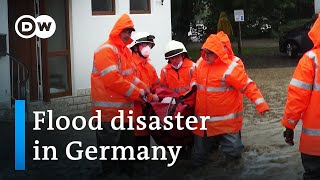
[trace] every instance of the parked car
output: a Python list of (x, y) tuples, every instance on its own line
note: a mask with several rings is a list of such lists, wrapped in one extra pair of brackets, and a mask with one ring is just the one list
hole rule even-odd
[(298, 27), (286, 32), (280, 37), (279, 42), (279, 48), (280, 52), (285, 53), (290, 57), (294, 58), (295, 57), (300, 53), (304, 53), (311, 49), (313, 46), (313, 44), (308, 35), (308, 33), (314, 22), (315, 21), (311, 21), (307, 23), (300, 27)]

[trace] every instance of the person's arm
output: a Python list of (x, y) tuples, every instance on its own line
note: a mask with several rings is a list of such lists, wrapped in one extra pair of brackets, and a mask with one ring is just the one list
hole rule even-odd
[(247, 96), (250, 100), (250, 101), (254, 103), (258, 112), (262, 115), (263, 115), (263, 113), (269, 110), (269, 106), (268, 105), (265, 101), (262, 94), (253, 80), (250, 79), (247, 75), (244, 68), (240, 67), (236, 62), (234, 62), (229, 66), (233, 66), (234, 68), (229, 75), (227, 75), (226, 79), (227, 83), (234, 87), (234, 88)]
[(301, 59), (298, 64), (288, 87), (287, 99), (284, 112), (284, 115), (281, 122), (283, 126), (288, 127), (286, 128), (294, 129), (296, 125), (301, 118), (302, 115), (305, 111), (309, 104), (310, 98), (312, 91), (313, 83), (315, 74), (314, 69), (314, 62), (305, 54)]
[(130, 99), (135, 100), (140, 100), (140, 92), (139, 88), (127, 80), (120, 74), (118, 64), (118, 59), (117, 54), (113, 52), (110, 48), (106, 48), (99, 51), (94, 54), (94, 64), (96, 69), (99, 74), (102, 81), (103, 81), (105, 88), (111, 89), (124, 96)]

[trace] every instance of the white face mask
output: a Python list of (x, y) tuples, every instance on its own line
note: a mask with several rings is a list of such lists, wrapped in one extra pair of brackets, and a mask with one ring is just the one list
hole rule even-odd
[(150, 46), (147, 45), (147, 46), (141, 48), (140, 51), (142, 56), (146, 58), (148, 58), (150, 56), (150, 52), (151, 50)]
[(177, 70), (178, 69), (182, 66), (183, 61), (179, 61), (181, 62), (176, 66), (175, 67), (172, 63), (171, 65), (173, 68)]

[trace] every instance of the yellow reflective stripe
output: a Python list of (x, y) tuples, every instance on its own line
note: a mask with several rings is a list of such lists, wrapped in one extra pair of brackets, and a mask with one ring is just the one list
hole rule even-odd
[(112, 71), (117, 70), (118, 70), (118, 66), (114, 65), (110, 66), (104, 69), (100, 72), (100, 76), (103, 76), (107, 74)]
[(213, 87), (207, 86), (206, 89), (207, 92), (224, 92), (232, 90), (234, 90), (234, 88), (230, 86), (228, 87)]
[(255, 102), (255, 105), (257, 105), (261, 104), (265, 102), (264, 98), (257, 98), (259, 99), (255, 100), (254, 104)]
[(309, 84), (305, 82), (298, 80), (294, 78), (292, 78), (291, 82), (290, 80), (290, 85), (298, 87), (304, 89), (308, 90), (312, 90), (312, 84)]
[(316, 129), (306, 128), (303, 127), (302, 129), (302, 133), (307, 135), (314, 136), (320, 136), (320, 129)]
[(133, 91), (134, 91), (135, 85), (131, 84), (129, 89), (125, 94), (126, 97), (130, 97), (128, 96), (132, 95)]
[(228, 67), (224, 74), (223, 73), (222, 82), (222, 86), (225, 86), (226, 81), (226, 77), (230, 74), (231, 74), (231, 73), (238, 64), (236, 62), (232, 62)]
[(133, 73), (133, 70), (131, 69), (125, 69), (127, 70), (122, 70), (121, 69), (120, 74), (124, 76), (126, 75), (129, 75)]
[(101, 102), (92, 102), (92, 106), (101, 107), (119, 108), (129, 108), (134, 106), (134, 103), (132, 102), (110, 102), (105, 101)]
[[(206, 119), (206, 121), (210, 122), (221, 121), (228, 120), (244, 116), (242, 114), (242, 112), (237, 112), (239, 113), (232, 113), (227, 115), (221, 116), (213, 116), (209, 118), (211, 119)], [(199, 120), (199, 116), (197, 115), (195, 116), (198, 117)], [(203, 119), (201, 118), (200, 118), (201, 120)]]

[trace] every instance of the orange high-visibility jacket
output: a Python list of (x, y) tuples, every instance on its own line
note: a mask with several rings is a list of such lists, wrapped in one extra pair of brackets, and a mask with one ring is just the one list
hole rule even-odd
[(160, 82), (162, 86), (167, 87), (178, 93), (182, 95), (189, 91), (190, 89), (190, 84), (192, 77), (192, 75), (195, 69), (195, 63), (188, 58), (186, 58), (188, 57), (184, 58), (183, 63), (180, 69), (176, 70), (169, 64), (168, 64), (163, 68), (162, 68), (160, 76)]
[(144, 64), (144, 62), (140, 60), (140, 56), (136, 54), (133, 54), (132, 56), (133, 60), (133, 64), (135, 71), (136, 76), (147, 85), (151, 92), (153, 92), (157, 89), (156, 88), (160, 87), (160, 83), (159, 78), (155, 69), (148, 59)]
[[(120, 115), (119, 114), (118, 110), (124, 110), (124, 116), (128, 115), (129, 110), (133, 110), (135, 100), (140, 100), (139, 93), (139, 88), (144, 88), (145, 84), (136, 77), (134, 76), (133, 67), (131, 61), (131, 51), (126, 46), (133, 41), (131, 40), (125, 44), (120, 38), (119, 34), (126, 28), (132, 28), (134, 27), (133, 23), (128, 15), (124, 14), (118, 20), (114, 26), (109, 36), (109, 40), (97, 48), (94, 54), (93, 70), (91, 76), (91, 87), (92, 115), (97, 115), (96, 110), (101, 110), (102, 114), (102, 121), (106, 122), (110, 122), (114, 116)], [(128, 118), (125, 118), (125, 122), (127, 122)]]
[[(149, 60), (148, 59), (145, 63), (140, 59), (141, 57), (140, 56), (134, 53), (133, 52), (132, 58), (133, 56), (133, 64), (135, 71), (136, 76), (142, 81), (145, 83), (152, 93), (156, 90), (156, 88), (160, 87), (160, 83), (159, 78), (154, 67), (150, 64)], [(143, 115), (142, 112), (142, 106), (141, 101), (136, 101), (134, 105), (134, 114), (135, 112), (136, 116), (140, 116)], [(149, 135), (149, 131), (147, 128), (144, 130), (135, 130), (134, 132), (136, 136), (145, 136)]]
[[(243, 110), (242, 93), (246, 95), (256, 106), (257, 112), (263, 112), (269, 109), (269, 108), (257, 86), (246, 74), (244, 68), (237, 63), (228, 58), (228, 56), (221, 43), (216, 35), (210, 35), (201, 49), (207, 49), (215, 53), (218, 57), (212, 64), (208, 64), (202, 57), (198, 60), (196, 69), (194, 73), (191, 85), (197, 85), (198, 87), (196, 97), (195, 114), (198, 116), (209, 116), (210, 118), (206, 120), (205, 124), (207, 129), (207, 136), (214, 136), (227, 133), (236, 133), (241, 130), (243, 118)], [(202, 122), (199, 121), (196, 125), (197, 129), (192, 132), (199, 136), (204, 136), (204, 131), (200, 130)]]
[(314, 24), (308, 35), (314, 44), (314, 48), (303, 55), (299, 62), (293, 75), (293, 77), (289, 85), (288, 90), (287, 100), (285, 108), (284, 115), (281, 122), (283, 126), (288, 127), (286, 128), (294, 129), (299, 120), (302, 119), (302, 129), (300, 141), (300, 145), (299, 150), (303, 153), (311, 155), (320, 156), (320, 112), (319, 108), (320, 102), (320, 73), (319, 69), (320, 61), (319, 62), (320, 54), (320, 18), (318, 18)]

